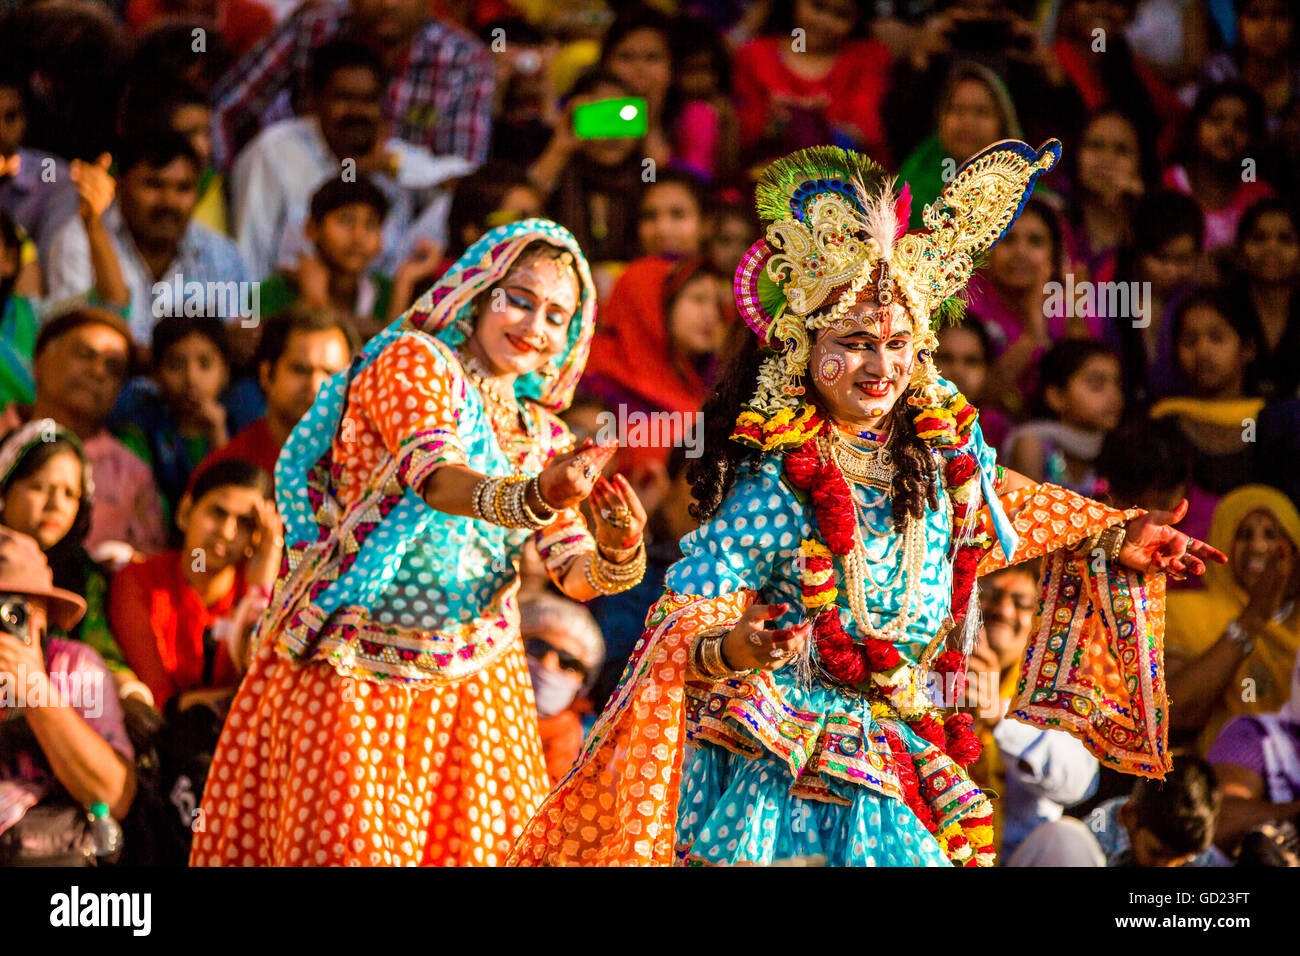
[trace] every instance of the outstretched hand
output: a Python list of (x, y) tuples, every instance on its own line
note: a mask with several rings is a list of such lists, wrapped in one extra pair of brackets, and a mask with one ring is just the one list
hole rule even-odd
[(1179, 581), (1189, 574), (1199, 575), (1204, 573), (1206, 560), (1226, 564), (1227, 556), (1205, 543), (1176, 530), (1171, 526), (1184, 519), (1188, 508), (1188, 501), (1184, 498), (1174, 511), (1153, 510), (1130, 521), (1127, 526), (1125, 541), (1119, 556), (1119, 563), (1135, 570), (1146, 572), (1157, 570), (1165, 572)]

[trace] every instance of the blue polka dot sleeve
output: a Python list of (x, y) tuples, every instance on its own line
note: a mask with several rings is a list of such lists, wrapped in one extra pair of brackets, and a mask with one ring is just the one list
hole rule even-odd
[(760, 467), (747, 470), (737, 482), (711, 521), (683, 538), (681, 544), (684, 557), (669, 569), (665, 583), (672, 592), (710, 598), (744, 589), (761, 591), (778, 570), (792, 565), (803, 538), (810, 533), (801, 506), (791, 490), (781, 482), (781, 457), (773, 455), (765, 458)]

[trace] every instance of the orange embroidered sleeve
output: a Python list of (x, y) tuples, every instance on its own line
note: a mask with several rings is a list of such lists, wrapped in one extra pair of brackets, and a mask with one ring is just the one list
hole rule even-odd
[[(466, 382), (459, 366), (441, 343), (424, 334), (414, 332), (401, 335), (384, 349), (374, 361), (355, 377), (349, 400), (373, 426), (380, 439), (377, 444), (369, 428), (351, 437), (363, 461), (373, 461), (383, 451), (397, 461), (397, 477), (405, 486), (418, 489), (426, 477), (437, 468), (447, 464), (466, 464), (468, 456), (457, 428), (457, 410), (466, 406)], [(349, 441), (346, 419), (340, 440)]]
[(1120, 511), (1053, 484), (1039, 483), (999, 495), (999, 500), (1020, 541), (1013, 560), (1009, 562), (994, 532), (987, 505), (978, 512), (981, 529), (991, 544), (978, 565), (978, 574), (983, 576), (1012, 564), (1033, 559), (1061, 549), (1074, 547), (1106, 527), (1123, 523), (1144, 513), (1139, 509)]

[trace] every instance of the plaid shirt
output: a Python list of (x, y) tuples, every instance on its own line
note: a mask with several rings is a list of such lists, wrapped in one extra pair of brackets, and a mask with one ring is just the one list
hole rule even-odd
[[(488, 150), (495, 75), (487, 48), (475, 38), (441, 21), (430, 19), (416, 32), (407, 55), (390, 79), (386, 104), (391, 136), (429, 148), (435, 155), (459, 155), (477, 164), (485, 160)], [(292, 83), (303, 82), (312, 52), (329, 40), (349, 32), (353, 17), (347, 4), (309, 5), (285, 21), (237, 62), (218, 83), (214, 92), (213, 145), (215, 163), (226, 171), (238, 150), (268, 123), (295, 115), (291, 103)]]

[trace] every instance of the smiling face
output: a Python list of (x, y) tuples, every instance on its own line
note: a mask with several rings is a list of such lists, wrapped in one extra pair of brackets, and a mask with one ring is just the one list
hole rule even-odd
[(575, 320), (580, 300), (580, 285), (574, 266), (557, 258), (558, 249), (523, 255), (499, 284), (482, 297), (477, 322), (467, 347), (493, 374), (520, 376), (537, 370), (565, 351), (570, 322)]
[(1279, 588), (1287, 588), (1292, 581), (1296, 557), (1295, 548), (1271, 513), (1263, 509), (1249, 512), (1238, 526), (1234, 537), (1230, 559), (1230, 567), (1238, 584), (1250, 591), (1263, 574), (1271, 574)]
[(878, 424), (889, 412), (907, 387), (915, 363), (915, 347), (912, 320), (897, 302), (881, 308), (875, 299), (865, 299), (854, 305), (836, 324), (820, 331), (811, 351), (809, 377), (816, 392), (827, 411), (840, 422), (868, 428)]

